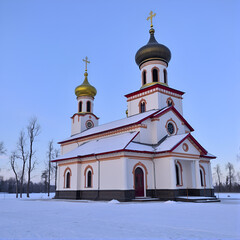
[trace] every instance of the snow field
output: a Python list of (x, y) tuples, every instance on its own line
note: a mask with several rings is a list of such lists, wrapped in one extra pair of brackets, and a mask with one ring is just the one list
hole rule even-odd
[(224, 200), (219, 203), (188, 203), (168, 201), (164, 202), (130, 203), (120, 203), (115, 200), (108, 202), (58, 200), (44, 199), (47, 195), (32, 194), (30, 199), (15, 199), (8, 195), (3, 198), (3, 194), (0, 194), (0, 239), (240, 239), (240, 194), (234, 196), (233, 200)]

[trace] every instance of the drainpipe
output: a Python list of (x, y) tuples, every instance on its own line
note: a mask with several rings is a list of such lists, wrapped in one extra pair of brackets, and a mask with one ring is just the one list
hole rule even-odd
[(155, 168), (155, 164), (154, 159), (156, 150), (154, 146), (154, 151), (152, 159), (153, 164), (153, 168), (154, 182), (154, 186), (155, 198), (157, 196), (156, 187), (156, 177)]

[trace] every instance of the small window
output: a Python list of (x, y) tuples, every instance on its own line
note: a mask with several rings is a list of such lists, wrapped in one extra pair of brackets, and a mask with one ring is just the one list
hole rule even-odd
[(91, 102), (89, 101), (87, 101), (87, 112), (91, 112)]
[(82, 101), (80, 101), (79, 104), (79, 112), (82, 112)]
[(154, 82), (158, 82), (158, 70), (157, 69), (153, 69), (152, 73), (153, 81)]
[(163, 72), (164, 74), (164, 83), (167, 84), (167, 70), (165, 68)]
[(92, 187), (92, 172), (89, 170), (87, 174), (87, 187), (90, 188)]
[(146, 71), (144, 70), (142, 74), (142, 82), (143, 84), (141, 85), (145, 85), (146, 83)]
[(70, 172), (67, 172), (66, 177), (66, 188), (70, 188)]
[(168, 106), (172, 106), (172, 100), (168, 100)]
[(174, 126), (172, 122), (169, 122), (167, 126), (167, 129), (170, 135), (172, 135), (175, 131), (175, 130)]
[(141, 102), (140, 109), (141, 114), (142, 113), (146, 111), (146, 106), (145, 102)]

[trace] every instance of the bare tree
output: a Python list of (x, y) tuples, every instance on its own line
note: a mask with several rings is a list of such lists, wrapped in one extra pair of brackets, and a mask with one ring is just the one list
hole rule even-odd
[(221, 181), (221, 177), (222, 173), (221, 172), (220, 166), (218, 163), (214, 169), (215, 169), (216, 176), (217, 174), (218, 182), (219, 190), (220, 192)]
[(36, 162), (33, 162), (32, 160), (35, 153), (34, 149), (33, 151), (33, 147), (35, 140), (35, 139), (40, 133), (40, 126), (37, 121), (37, 118), (35, 117), (30, 120), (28, 125), (27, 128), (28, 135), (29, 139), (29, 147), (28, 164), (28, 174), (27, 191), (27, 197), (29, 197), (29, 192), (31, 177), (31, 173), (33, 170), (35, 166)]
[[(55, 173), (55, 189), (56, 191), (57, 177), (57, 162), (55, 162), (55, 164), (53, 166)], [(58, 156), (60, 155), (60, 153), (59, 149), (55, 149), (54, 152), (54, 157), (55, 159), (59, 157)]]
[(229, 188), (230, 192), (232, 188), (232, 184), (234, 180), (234, 174), (235, 170), (234, 172), (234, 167), (232, 163), (228, 162), (226, 166), (227, 174), (226, 180), (226, 184), (229, 185)]
[(24, 131), (22, 130), (20, 133), (17, 145), (17, 148), (19, 152), (19, 157), (22, 161), (22, 167), (20, 179), (20, 198), (22, 198), (23, 186), (24, 177), (25, 171), (25, 167), (28, 159), (28, 155), (29, 155), (27, 151), (26, 150), (26, 140)]
[(2, 142), (0, 142), (0, 155), (7, 153), (6, 152), (6, 148), (5, 150), (4, 143)]
[(18, 181), (19, 183), (17, 169), (16, 159), (18, 158), (16, 152), (12, 152), (11, 156), (10, 157), (10, 161), (11, 167), (14, 173), (16, 182), (16, 198), (18, 198)]
[(53, 150), (54, 152), (53, 145), (53, 140), (51, 140), (48, 145), (48, 149), (47, 153), (48, 157), (48, 170), (47, 168), (48, 172), (48, 189), (47, 187), (48, 191), (48, 196), (50, 196), (50, 188), (51, 174), (52, 170), (53, 170), (51, 166), (51, 161), (53, 157)]

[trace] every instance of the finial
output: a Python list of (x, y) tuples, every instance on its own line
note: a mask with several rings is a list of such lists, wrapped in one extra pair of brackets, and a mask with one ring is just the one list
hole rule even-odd
[(150, 16), (146, 19), (149, 20), (150, 18), (151, 22), (151, 26), (150, 24), (151, 30), (153, 28), (152, 19), (152, 18), (156, 16), (156, 13), (153, 14), (152, 10), (150, 13)]
[(85, 62), (85, 70), (87, 73), (87, 64), (91, 62), (87, 60), (89, 59), (88, 58), (87, 55), (85, 59), (82, 60)]

